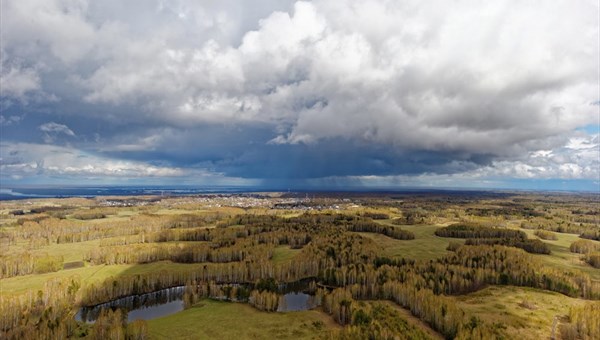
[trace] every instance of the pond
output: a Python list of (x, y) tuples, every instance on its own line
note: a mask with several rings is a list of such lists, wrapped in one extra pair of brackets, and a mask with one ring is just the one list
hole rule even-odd
[(284, 294), (280, 300), (277, 312), (287, 312), (308, 310), (317, 307), (317, 304), (314, 296), (305, 293), (299, 292), (289, 292), (291, 293)]
[[(110, 308), (113, 309), (121, 309), (127, 313), (127, 321), (131, 322), (138, 319), (149, 320), (173, 314), (183, 310), (184, 306), (183, 298), (185, 291), (185, 286), (179, 286), (150, 293), (125, 297), (101, 304), (95, 306), (83, 307), (78, 311), (75, 317), (76, 321), (82, 321), (90, 323), (94, 322), (99, 316), (102, 310)], [(287, 312), (307, 310), (314, 308), (318, 306), (313, 296), (303, 292), (308, 285), (301, 281), (300, 282), (285, 284), (279, 286), (279, 290), (282, 295), (280, 301), (277, 312)]]
[(128, 323), (137, 319), (148, 320), (176, 313), (184, 309), (183, 295), (185, 290), (183, 286), (165, 289), (147, 294), (129, 296), (94, 306), (81, 308), (78, 312), (75, 317), (77, 321), (93, 322), (99, 317), (101, 310), (110, 308), (115, 309), (120, 308), (128, 313)]

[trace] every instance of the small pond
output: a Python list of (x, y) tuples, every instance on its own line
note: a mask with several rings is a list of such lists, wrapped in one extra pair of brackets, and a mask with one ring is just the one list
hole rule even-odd
[[(138, 319), (149, 320), (173, 314), (183, 310), (184, 306), (183, 298), (185, 290), (185, 286), (179, 286), (150, 293), (125, 297), (94, 306), (86, 307), (82, 307), (75, 316), (76, 320), (91, 323), (97, 319), (103, 309), (121, 309), (127, 313), (127, 320), (130, 322)], [(287, 312), (307, 310), (318, 307), (314, 297), (302, 291), (308, 286), (303, 281), (294, 283), (279, 285), (279, 290), (282, 295), (277, 312)]]
[(277, 312), (287, 312), (308, 310), (317, 307), (317, 304), (314, 296), (305, 293), (299, 292), (292, 292), (290, 293), (284, 294), (280, 300)]
[(185, 288), (182, 286), (165, 289), (147, 294), (129, 296), (94, 306), (81, 308), (78, 312), (75, 317), (78, 321), (93, 322), (99, 317), (101, 310), (109, 308), (115, 309), (119, 308), (128, 312), (128, 323), (137, 319), (148, 320), (176, 313), (184, 309), (183, 296)]

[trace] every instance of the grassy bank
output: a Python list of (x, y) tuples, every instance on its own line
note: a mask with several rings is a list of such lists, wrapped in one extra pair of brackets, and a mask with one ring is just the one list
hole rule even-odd
[(150, 339), (235, 339), (239, 340), (248, 339), (312, 339), (319, 336), (326, 335), (329, 330), (339, 327), (329, 316), (322, 312), (315, 310), (284, 313), (269, 313), (259, 311), (246, 304), (204, 300), (195, 306), (189, 309), (169, 316), (148, 321)]

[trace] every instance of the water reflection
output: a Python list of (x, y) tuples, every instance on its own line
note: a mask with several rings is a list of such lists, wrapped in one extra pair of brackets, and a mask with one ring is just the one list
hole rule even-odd
[[(184, 308), (184, 300), (185, 286), (179, 286), (145, 294), (129, 296), (94, 306), (88, 307), (82, 307), (75, 316), (76, 320), (91, 323), (97, 319), (103, 309), (121, 309), (127, 313), (127, 317), (128, 323), (137, 319), (149, 320), (173, 314), (183, 310)], [(318, 306), (315, 297), (307, 293), (308, 281), (299, 281), (297, 282), (282, 284), (277, 288), (281, 295), (277, 312), (285, 312), (309, 310)], [(253, 289), (253, 285), (245, 285), (246, 288)]]
[(135, 295), (118, 299), (102, 304), (90, 307), (82, 307), (76, 315), (76, 321), (93, 322), (99, 317), (101, 310), (110, 308), (115, 309), (120, 308), (128, 313), (128, 322), (138, 319), (148, 320), (172, 314), (184, 309), (183, 297), (185, 287), (181, 286), (160, 290), (160, 291), (139, 295)]
[(300, 292), (294, 292), (283, 295), (280, 299), (279, 304), (277, 312), (284, 312), (299, 311), (308, 310), (317, 307), (316, 300), (314, 296), (304, 293)]

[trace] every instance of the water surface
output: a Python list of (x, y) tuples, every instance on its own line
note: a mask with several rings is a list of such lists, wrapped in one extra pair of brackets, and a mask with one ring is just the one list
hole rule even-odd
[(183, 296), (185, 288), (181, 286), (161, 290), (146, 294), (129, 296), (94, 306), (81, 308), (76, 315), (76, 321), (94, 322), (99, 316), (101, 311), (108, 308), (115, 309), (119, 308), (128, 313), (128, 323), (137, 319), (148, 320), (173, 314), (184, 309)]
[[(127, 320), (130, 322), (138, 319), (149, 320), (170, 315), (183, 310), (184, 306), (183, 298), (185, 290), (185, 286), (178, 286), (150, 293), (125, 297), (94, 306), (86, 307), (82, 307), (75, 316), (76, 320), (90, 323), (94, 322), (99, 316), (102, 310), (109, 309), (120, 309), (127, 314)], [(280, 285), (279, 290), (281, 295), (277, 312), (287, 312), (309, 310), (317, 306), (314, 296), (305, 293), (304, 290), (308, 285), (308, 281), (300, 281), (293, 283), (289, 283)], [(252, 288), (249, 284), (247, 288)]]
[(311, 309), (317, 307), (317, 304), (314, 296), (301, 292), (291, 292), (293, 293), (288, 293), (282, 296), (278, 307), (277, 312), (281, 312), (302, 311)]

